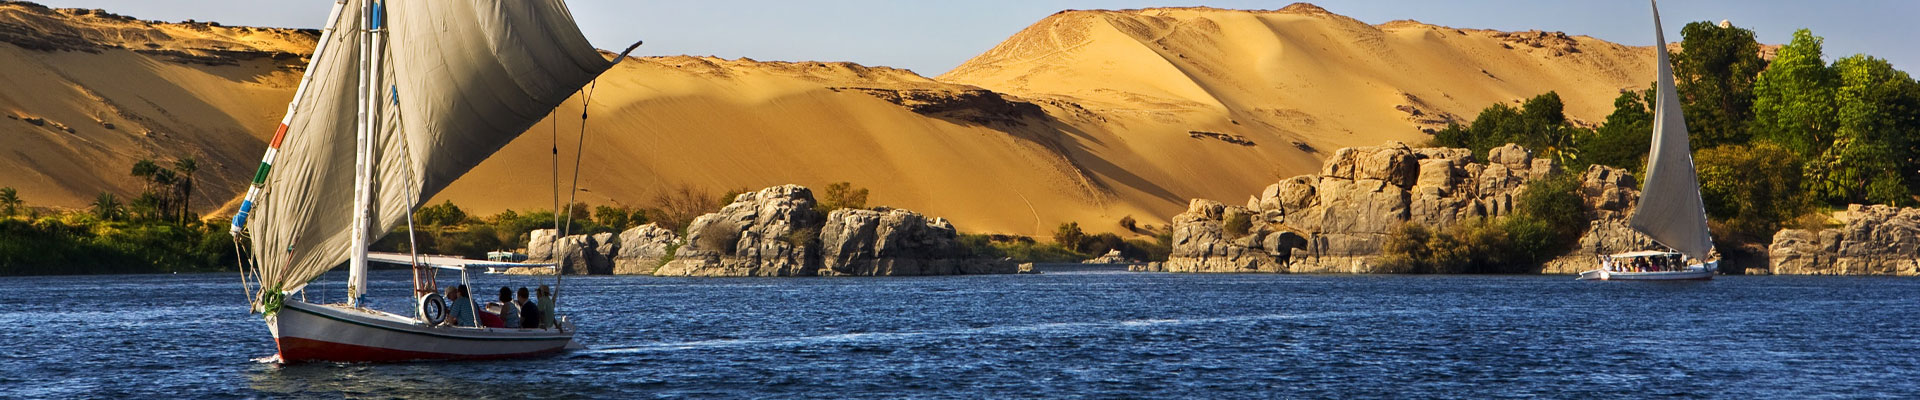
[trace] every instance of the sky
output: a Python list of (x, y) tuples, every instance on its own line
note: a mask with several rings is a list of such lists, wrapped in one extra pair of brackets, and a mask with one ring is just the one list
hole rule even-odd
[[(850, 61), (866, 65), (906, 68), (926, 76), (936, 76), (985, 51), (1029, 25), (1060, 10), (1195, 6), (1244, 9), (1277, 9), (1290, 1), (1064, 0), (814, 0), (705, 0), (701, 1), (573, 0), (567, 2), (583, 32), (598, 47), (617, 51), (640, 39), (646, 41), (636, 55), (711, 55), (726, 58), (746, 57), (766, 61)], [(1796, 29), (1807, 28), (1824, 39), (1827, 60), (1863, 53), (1886, 59), (1901, 70), (1920, 71), (1920, 1), (1906, 0), (1671, 0), (1660, 3), (1668, 40), (1677, 42), (1685, 22), (1731, 20), (1734, 25), (1754, 30), (1762, 43), (1785, 44)], [(1489, 0), (1324, 0), (1313, 2), (1327, 10), (1373, 24), (1406, 18), (1458, 28), (1561, 31), (1629, 45), (1648, 46), (1654, 43), (1649, 10), (1645, 2), (1627, 0), (1591, 1)], [(97, 8), (142, 19), (169, 21), (198, 20), (233, 25), (314, 28), (325, 22), (332, 0), (36, 0), (57, 8)]]

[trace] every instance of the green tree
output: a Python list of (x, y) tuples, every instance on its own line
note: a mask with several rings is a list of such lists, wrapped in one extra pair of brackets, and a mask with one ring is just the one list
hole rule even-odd
[(602, 205), (595, 207), (593, 214), (594, 221), (611, 229), (618, 231), (627, 229), (638, 224), (631, 224), (633, 213), (625, 207), (617, 207)]
[(1062, 223), (1053, 234), (1053, 239), (1056, 244), (1066, 248), (1071, 251), (1079, 252), (1081, 243), (1086, 236), (1083, 230), (1078, 226), (1077, 222)]
[(1779, 145), (1768, 143), (1759, 143), (1752, 145), (1727, 145), (1702, 150), (1696, 153), (1695, 164), (1699, 174), (1702, 199), (1709, 216), (1726, 224), (1738, 241), (1753, 242), (1764, 242), (1770, 239), (1781, 223), (1801, 214), (1806, 205), (1801, 194), (1801, 162), (1796, 154)]
[(25, 202), (18, 197), (17, 190), (12, 187), (0, 187), (0, 213), (4, 213), (4, 216), (11, 217), (18, 214), (18, 210)]
[(179, 172), (182, 176), (178, 185), (180, 193), (177, 212), (180, 217), (180, 224), (186, 224), (191, 215), (191, 209), (190, 205), (194, 186), (194, 175), (197, 170), (197, 161), (192, 157), (187, 157), (174, 161), (174, 170)]
[(1503, 104), (1495, 104), (1486, 108), (1468, 125), (1452, 125), (1434, 134), (1433, 143), (1441, 146), (1470, 148), (1479, 159), (1485, 159), (1489, 149), (1509, 143), (1514, 143), (1541, 152), (1543, 156), (1559, 158), (1564, 162), (1577, 157), (1573, 144), (1577, 131), (1567, 123), (1564, 113), (1564, 105), (1557, 93), (1551, 91), (1527, 100), (1519, 109)]
[(120, 219), (124, 216), (125, 212), (123, 205), (110, 193), (101, 192), (90, 206), (91, 211), (95, 217), (105, 221), (116, 221)]
[(1580, 155), (1587, 163), (1613, 166), (1641, 172), (1651, 142), (1653, 93), (1651, 88), (1643, 92), (1625, 91), (1614, 101), (1615, 109), (1595, 132), (1579, 141)]
[(1889, 204), (1910, 204), (1920, 169), (1915, 167), (1916, 152), (1915, 143), (1920, 137), (1920, 84), (1904, 72), (1896, 70), (1885, 60), (1863, 55), (1856, 55), (1835, 61), (1831, 67), (1839, 77), (1839, 87), (1835, 90), (1837, 128), (1835, 144), (1810, 165), (1809, 183), (1824, 187), (1815, 194), (1826, 200), (1840, 202), (1864, 201)]
[(134, 213), (140, 219), (178, 222), (176, 215), (181, 177), (176, 171), (161, 166), (150, 159), (140, 159), (132, 166), (130, 174), (143, 180), (143, 193), (132, 202)]
[(1678, 93), (1683, 98), (1682, 107), (1688, 124), (1692, 147), (1697, 150), (1723, 144), (1746, 143), (1749, 137), (1747, 123), (1752, 119), (1755, 82), (1761, 71), (1767, 68), (1767, 63), (1759, 57), (1759, 45), (1752, 30), (1732, 26), (1722, 27), (1713, 23), (1701, 21), (1687, 24), (1683, 29), (1682, 52), (1674, 55), (1673, 64)]
[(869, 190), (865, 188), (854, 188), (850, 182), (840, 182), (827, 185), (822, 192), (820, 199), (816, 204), (816, 209), (823, 215), (839, 209), (865, 209)]
[(1812, 35), (1809, 30), (1802, 29), (1795, 32), (1792, 41), (1778, 50), (1775, 59), (1765, 72), (1760, 75), (1755, 87), (1754, 121), (1752, 127), (1754, 137), (1778, 144), (1804, 158), (1819, 156), (1834, 139), (1836, 113), (1833, 100), (1838, 77), (1822, 60), (1822, 38)]
[(430, 226), (450, 226), (463, 224), (469, 218), (468, 214), (448, 200), (441, 204), (422, 207), (415, 211), (414, 218), (418, 224)]

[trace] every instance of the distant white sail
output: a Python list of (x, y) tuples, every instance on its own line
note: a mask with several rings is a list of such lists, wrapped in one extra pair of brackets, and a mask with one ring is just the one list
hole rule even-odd
[(1630, 220), (1630, 227), (1694, 259), (1706, 259), (1713, 246), (1690, 148), (1688, 133), (1674, 79), (1656, 5), (1654, 15), (1657, 43), (1658, 89), (1650, 155), (1639, 206)]
[[(403, 222), (413, 205), (425, 201), (500, 149), (613, 64), (588, 43), (561, 0), (389, 0), (383, 16), (387, 35), (378, 101), (384, 123), (374, 139), (375, 179), (372, 232), (378, 235)], [(362, 36), (357, 34), (364, 18), (350, 16), (338, 18), (326, 52), (312, 62), (311, 82), (289, 120), (285, 140), (263, 185), (261, 201), (247, 225), (262, 289), (292, 292), (349, 258), (353, 205), (356, 106)], [(344, 10), (360, 10), (363, 0), (349, 0)]]

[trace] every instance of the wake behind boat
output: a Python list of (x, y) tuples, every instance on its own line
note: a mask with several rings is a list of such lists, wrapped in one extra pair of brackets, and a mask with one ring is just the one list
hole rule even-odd
[[(608, 60), (586, 41), (561, 0), (337, 0), (304, 75), (231, 226), (252, 311), (264, 315), (283, 362), (316, 361), (352, 362), (519, 357), (553, 353), (567, 348), (575, 333), (571, 324), (546, 312), (540, 328), (486, 327), (470, 295), (449, 306), (434, 280), (437, 271), (453, 269), (466, 284), (469, 267), (499, 266), (503, 263), (405, 254), (368, 254), (368, 244), (405, 221), (412, 243), (412, 214), (420, 202), (428, 199), (522, 133), (627, 54)], [(415, 315), (410, 317), (372, 309), (365, 303), (369, 260), (413, 266)], [(310, 304), (302, 292), (312, 280), (344, 263), (349, 267), (346, 302), (339, 304)], [(474, 311), (465, 321), (450, 322), (449, 310)]]
[(1632, 252), (1599, 257), (1600, 268), (1580, 273), (1580, 280), (1688, 280), (1711, 279), (1719, 261), (1707, 261), (1713, 255), (1713, 244), (1692, 158), (1687, 128), (1677, 92), (1656, 4), (1652, 4), (1657, 43), (1658, 84), (1656, 106), (1648, 165), (1640, 203), (1629, 221), (1630, 228), (1675, 251)]

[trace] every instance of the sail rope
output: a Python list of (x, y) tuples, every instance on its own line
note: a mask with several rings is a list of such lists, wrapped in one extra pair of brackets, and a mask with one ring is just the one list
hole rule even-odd
[[(567, 210), (566, 222), (564, 227), (556, 226), (557, 234), (550, 246), (552, 257), (558, 258), (557, 249), (557, 244), (560, 239), (569, 236), (574, 222), (571, 214), (577, 200), (578, 186), (581, 162), (584, 154), (584, 143), (587, 138), (588, 109), (597, 86), (597, 78), (590, 83), (582, 98), (581, 120), (576, 147), (575, 162), (573, 167), (568, 199), (566, 204)], [(555, 268), (555, 286), (552, 294), (555, 310), (558, 311), (558, 299), (565, 272), (557, 262)], [(557, 164), (557, 118), (555, 124), (555, 161)], [(557, 165), (555, 171), (557, 187)], [(558, 225), (558, 216), (556, 216), (556, 225)]]

